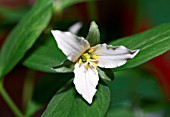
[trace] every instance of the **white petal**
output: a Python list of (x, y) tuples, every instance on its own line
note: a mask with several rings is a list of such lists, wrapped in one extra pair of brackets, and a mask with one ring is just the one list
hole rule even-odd
[(82, 37), (78, 37), (75, 35), (69, 32), (62, 32), (58, 30), (53, 31), (53, 30), (51, 31), (57, 43), (59, 48), (60, 48), (70, 61), (75, 62), (76, 62), (76, 61), (86, 50), (90, 48), (90, 45), (87, 40), (86, 40)]
[(74, 24), (67, 30), (70, 32), (74, 34), (77, 34), (80, 29), (82, 26), (82, 22), (78, 22)]
[(112, 46), (104, 44), (99, 44), (94, 47), (91, 47), (95, 50), (93, 51), (95, 52), (91, 53), (98, 56), (98, 61), (97, 65), (100, 67), (109, 68), (113, 68), (123, 65), (127, 62), (127, 60), (132, 58), (140, 51), (138, 50), (130, 50), (123, 46)]
[(99, 79), (98, 73), (96, 69), (93, 67), (89, 65), (89, 67), (90, 68), (86, 69), (83, 63), (79, 64), (78, 63), (75, 65), (74, 74), (75, 72), (75, 77), (73, 83), (74, 81), (75, 87), (76, 89), (79, 94), (81, 94), (84, 99), (90, 104), (92, 103), (93, 97), (95, 94), (97, 90), (96, 87), (98, 83)]

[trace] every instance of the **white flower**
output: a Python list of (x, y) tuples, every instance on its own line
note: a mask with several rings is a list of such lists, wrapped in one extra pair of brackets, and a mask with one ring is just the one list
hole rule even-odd
[(53, 36), (54, 36), (59, 48), (60, 48), (70, 61), (75, 62), (76, 62), (74, 69), (74, 75), (75, 73), (74, 82), (73, 80), (76, 89), (79, 94), (90, 104), (92, 103), (93, 97), (97, 91), (96, 87), (98, 83), (99, 79), (97, 68), (97, 67), (106, 68), (115, 68), (119, 66), (124, 65), (127, 61), (127, 60), (132, 58), (140, 51), (138, 50), (130, 50), (123, 46), (114, 46), (103, 44), (98, 44), (91, 48), (89, 42), (82, 37), (78, 37), (75, 35), (69, 32), (62, 32), (58, 30), (52, 30), (52, 32)]

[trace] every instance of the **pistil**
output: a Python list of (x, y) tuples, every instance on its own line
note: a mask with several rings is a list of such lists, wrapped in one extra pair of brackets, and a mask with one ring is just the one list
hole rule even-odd
[(96, 65), (97, 60), (95, 59), (98, 59), (98, 56), (94, 55), (91, 54), (94, 52), (94, 49), (91, 49), (89, 50), (83, 54), (82, 55), (79, 59), (78, 62), (78, 64), (81, 64), (83, 62), (85, 66), (86, 69), (88, 69), (90, 63), (94, 68), (97, 68), (97, 63)]

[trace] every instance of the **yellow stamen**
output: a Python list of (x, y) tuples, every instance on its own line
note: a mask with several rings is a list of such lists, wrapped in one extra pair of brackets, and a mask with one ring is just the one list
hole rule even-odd
[(94, 55), (92, 55), (93, 60), (94, 59), (98, 59), (98, 56)]
[(86, 60), (90, 59), (90, 57), (91, 57), (89, 53), (84, 53), (82, 56), (83, 61), (88, 61)]
[(91, 54), (93, 51), (94, 53), (94, 49), (90, 49), (88, 52)]
[(96, 68), (97, 68), (97, 64), (94, 62), (89, 62)]
[(85, 68), (88, 69), (89, 65), (87, 61), (85, 64)]
[(83, 56), (86, 56), (84, 57), (88, 56), (88, 53), (84, 53)]
[(81, 64), (82, 63), (82, 59), (80, 58), (78, 62), (78, 64)]

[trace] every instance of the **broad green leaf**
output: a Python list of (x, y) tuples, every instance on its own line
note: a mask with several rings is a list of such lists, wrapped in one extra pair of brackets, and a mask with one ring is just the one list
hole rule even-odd
[(115, 78), (116, 76), (114, 83), (116, 84), (111, 84), (111, 89), (120, 90), (130, 93), (133, 93), (141, 95), (143, 98), (147, 98), (155, 100), (160, 100), (164, 98), (163, 93), (160, 88), (160, 86), (158, 82), (156, 80), (153, 75), (152, 75), (146, 71), (142, 69), (137, 68), (135, 69), (130, 69), (122, 71), (116, 72), (115, 73)]
[(23, 62), (23, 65), (36, 70), (47, 72), (57, 72), (55, 71), (50, 68), (57, 66), (62, 64), (60, 63), (62, 63), (67, 59), (66, 57), (58, 47), (56, 43), (54, 38), (53, 38), (51, 34), (50, 37), (43, 37), (39, 40), (38, 40), (30, 51), (31, 52), (27, 53), (25, 58)]
[[(162, 92), (158, 82), (155, 79), (152, 75), (147, 72), (143, 70), (139, 69), (135, 68), (137, 69), (132, 69), (116, 72), (115, 73), (115, 78), (114, 82), (109, 85), (111, 92), (111, 102), (110, 107), (113, 108), (117, 106), (127, 106), (132, 104), (134, 100), (131, 99), (135, 99), (135, 101), (141, 104), (143, 102), (141, 101), (150, 100), (154, 103), (159, 103), (159, 101), (163, 101), (164, 97), (163, 92)], [(151, 102), (150, 104), (152, 104)]]
[(110, 44), (114, 46), (122, 45), (125, 46), (130, 49), (140, 49), (139, 53), (132, 59), (128, 60), (128, 62), (124, 65), (115, 69), (114, 70), (114, 71), (121, 70), (129, 68), (135, 67), (144, 63), (150, 60), (155, 57), (160, 55), (170, 50), (170, 24), (165, 24), (158, 26), (145, 32), (131, 36), (120, 39), (116, 41), (111, 42)]
[(97, 24), (93, 21), (92, 20), (90, 27), (88, 35), (87, 34), (86, 41), (87, 39), (90, 44), (90, 46), (94, 46), (100, 43), (100, 34)]
[[(162, 107), (166, 105), (165, 97), (161, 89), (159, 84), (153, 76), (149, 73), (144, 70), (137, 68), (133, 69), (130, 69), (122, 71), (116, 72), (115, 73), (115, 79), (113, 83), (110, 83), (109, 87), (111, 91), (111, 101), (109, 109), (107, 114), (108, 116), (115, 115), (116, 112), (115, 112), (117, 108), (125, 108), (129, 109), (136, 108), (140, 108), (143, 110), (147, 108), (147, 110), (151, 109), (158, 110), (164, 108)], [(131, 112), (133, 111), (132, 109)]]
[(107, 86), (101, 85), (101, 83), (98, 87), (98, 90), (95, 96), (92, 104), (90, 105), (86, 102), (83, 99), (76, 91), (75, 88), (70, 88), (61, 92), (56, 94), (52, 99), (47, 107), (47, 108), (43, 114), (42, 117), (92, 117), (90, 116), (97, 117), (104, 117), (108, 108), (110, 100), (110, 92)]
[(0, 54), (0, 77), (1, 77), (8, 73), (23, 57), (26, 51), (31, 48), (31, 47), (35, 41), (39, 36), (48, 24), (49, 21), (51, 17), (52, 7), (52, 1), (54, 0), (47, 0), (49, 1), (43, 0), (38, 0), (36, 4), (33, 7), (22, 19), (19, 23), (13, 30), (9, 35), (2, 47)]

